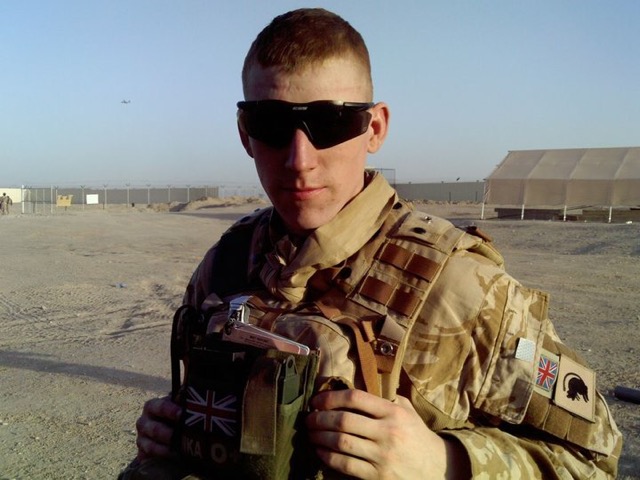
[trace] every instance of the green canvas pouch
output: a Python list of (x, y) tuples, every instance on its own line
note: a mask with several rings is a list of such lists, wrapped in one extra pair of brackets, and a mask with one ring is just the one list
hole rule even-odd
[(173, 398), (183, 409), (183, 415), (174, 433), (172, 445), (181, 462), (192, 466), (194, 473), (217, 479), (233, 478), (268, 479), (304, 478), (308, 475), (301, 471), (307, 467), (301, 463), (294, 464), (294, 450), (307, 448), (301, 435), (302, 421), (313, 388), (318, 362), (318, 354), (299, 355), (272, 349), (265, 349), (224, 341), (220, 333), (208, 333), (203, 329), (204, 321), (195, 310), (189, 307), (175, 313), (172, 343), (172, 370)]

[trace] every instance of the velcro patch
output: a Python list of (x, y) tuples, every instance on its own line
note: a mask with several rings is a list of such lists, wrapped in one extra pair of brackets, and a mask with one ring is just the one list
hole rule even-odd
[(558, 383), (553, 400), (556, 405), (572, 413), (592, 422), (594, 421), (596, 396), (595, 387), (595, 372), (577, 362), (565, 355), (561, 355), (560, 359), (558, 377)]
[(519, 338), (515, 354), (515, 358), (518, 359), (529, 362), (533, 362), (535, 355), (535, 351), (536, 345), (533, 341), (526, 338)]

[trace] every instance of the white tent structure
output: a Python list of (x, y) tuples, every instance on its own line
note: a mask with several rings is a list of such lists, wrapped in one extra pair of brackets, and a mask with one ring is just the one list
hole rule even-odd
[(640, 147), (617, 148), (567, 149), (511, 151), (485, 181), (484, 204), (517, 207), (521, 208), (523, 217), (526, 208), (563, 208), (566, 216), (567, 209), (591, 207), (608, 207), (610, 211), (614, 207), (631, 207), (640, 205)]

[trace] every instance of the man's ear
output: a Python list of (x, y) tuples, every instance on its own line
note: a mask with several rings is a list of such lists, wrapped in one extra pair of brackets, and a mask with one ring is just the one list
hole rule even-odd
[(254, 158), (253, 152), (251, 147), (250, 140), (248, 135), (241, 127), (239, 123), (237, 125), (239, 135), (243, 146), (248, 155), (252, 158)]
[(387, 104), (383, 102), (379, 102), (371, 108), (372, 119), (370, 127), (372, 130), (370, 138), (369, 136), (368, 149), (368, 153), (375, 153), (380, 149), (387, 135), (390, 115), (390, 112)]

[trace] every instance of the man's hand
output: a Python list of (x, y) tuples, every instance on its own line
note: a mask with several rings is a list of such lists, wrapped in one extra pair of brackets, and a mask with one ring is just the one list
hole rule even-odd
[(392, 402), (360, 390), (339, 390), (319, 393), (311, 401), (313, 412), (309, 414), (306, 421), (311, 441), (322, 461), (332, 468), (342, 473), (363, 479), (403, 479), (448, 478), (469, 478), (469, 460), (462, 446), (454, 440), (448, 440), (437, 435), (427, 427), (408, 399), (399, 396)]
[(153, 457), (165, 457), (170, 455), (170, 445), (175, 423), (179, 420), (181, 413), (181, 408), (168, 397), (149, 399), (144, 405), (142, 413), (136, 423), (137, 434), (137, 438), (136, 442), (138, 450), (137, 459), (141, 461)]

